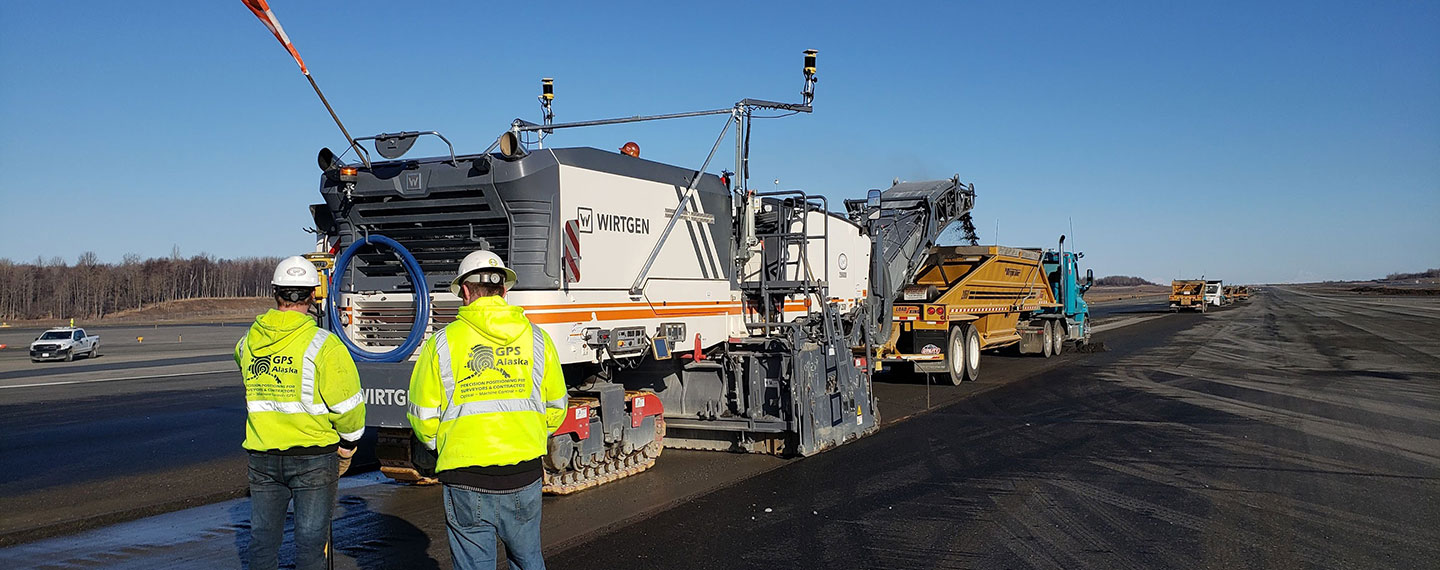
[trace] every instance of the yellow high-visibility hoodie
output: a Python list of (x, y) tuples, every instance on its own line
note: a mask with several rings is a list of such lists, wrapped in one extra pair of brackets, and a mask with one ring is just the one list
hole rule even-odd
[(458, 309), (458, 318), (424, 343), (412, 374), (408, 397), (409, 406), (407, 416), (417, 438), (426, 446), (438, 452), (436, 471), (472, 467), (513, 465), (539, 457), (547, 452), (547, 439), (562, 423), (568, 401), (558, 353), (547, 333), (531, 324), (520, 307), (508, 305), (501, 297), (488, 295)]
[(354, 360), (340, 340), (317, 326), (309, 315), (292, 311), (271, 310), (257, 317), (245, 336), (237, 344), (234, 355), (244, 380), (247, 409), (246, 437), (242, 445), (248, 450), (277, 452), (299, 448), (323, 448), (337, 445), (342, 439), (349, 444), (359, 440), (365, 429), (365, 407)]

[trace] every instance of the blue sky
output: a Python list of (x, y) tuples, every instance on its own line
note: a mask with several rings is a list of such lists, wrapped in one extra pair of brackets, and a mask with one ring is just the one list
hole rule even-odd
[[(1440, 4), (1429, 2), (1006, 3), (929, 2), (787, 3), (352, 2), (343, 4), (272, 0), (272, 7), (353, 135), (432, 128), (447, 135), (461, 152), (479, 152), (516, 116), (538, 121), (538, 78), (555, 77), (557, 121), (724, 107), (743, 97), (794, 99), (800, 88), (800, 50), (821, 50), (815, 114), (756, 123), (752, 148), (753, 184), (820, 191), (837, 201), (901, 179), (942, 178), (957, 173), (978, 187), (975, 217), (983, 241), (1009, 245), (1049, 246), (1074, 223), (1074, 240), (1098, 275), (1135, 274), (1159, 281), (1200, 274), (1242, 283), (1364, 278), (1440, 266)], [(311, 249), (307, 205), (318, 200), (317, 149), (346, 145), (288, 54), (238, 0), (215, 2), (4, 2), (0, 7), (0, 257), (23, 261), (95, 251), (104, 259), (204, 252), (223, 257), (290, 254)], [(709, 118), (556, 133), (546, 144), (611, 149), (635, 139), (646, 158), (695, 167), (701, 163), (724, 119)]]

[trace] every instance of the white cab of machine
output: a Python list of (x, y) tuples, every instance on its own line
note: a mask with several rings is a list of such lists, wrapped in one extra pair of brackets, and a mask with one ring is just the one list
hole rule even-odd
[[(822, 280), (827, 285), (830, 298), (842, 313), (851, 310), (868, 294), (871, 245), (870, 238), (862, 234), (859, 226), (845, 217), (835, 213), (812, 211), (806, 213), (805, 231), (813, 235), (826, 235), (825, 239), (813, 239), (808, 242), (804, 259), (808, 262), (805, 266), (797, 265), (786, 266), (782, 280)], [(813, 310), (815, 301), (793, 296), (785, 304), (786, 321)], [(743, 281), (750, 282), (758, 281), (763, 261), (760, 249), (757, 245), (753, 254), (745, 265)], [(787, 260), (801, 260), (799, 246), (791, 245), (787, 254)], [(796, 222), (790, 231), (801, 232), (800, 222)]]
[[(557, 226), (552, 233), (564, 242), (565, 284), (551, 290), (511, 290), (506, 302), (525, 308), (527, 318), (552, 336), (563, 364), (593, 362), (597, 357), (594, 336), (618, 329), (641, 327), (647, 339), (668, 330), (674, 351), (692, 351), (697, 340), (705, 349), (746, 333), (741, 296), (734, 274), (733, 231), (729, 196), (717, 202), (712, 189), (708, 200), (693, 198), (664, 242), (643, 283), (642, 294), (634, 297), (629, 291), (674, 213), (685, 188), (560, 163)], [(340, 305), (354, 307), (357, 314), (367, 307), (405, 309), (414, 301), (409, 294), (345, 294)], [(452, 318), (461, 301), (450, 293), (432, 293), (434, 331)], [(366, 345), (357, 322), (347, 326), (349, 336)], [(852, 252), (849, 263), (853, 271), (869, 267)], [(651, 351), (639, 350), (618, 356), (641, 356)], [(388, 348), (374, 344), (369, 350)]]
[[(560, 164), (559, 225), (554, 234), (565, 241), (566, 286), (550, 290), (512, 290), (506, 297), (508, 303), (525, 308), (527, 318), (552, 336), (563, 364), (596, 361), (595, 334), (638, 326), (652, 339), (663, 330), (671, 331), (671, 348), (678, 353), (693, 350), (697, 340), (704, 349), (747, 334), (742, 296), (734, 274), (732, 211), (711, 212), (699, 198), (692, 200), (659, 251), (645, 279), (641, 296), (632, 296), (629, 290), (673, 214), (684, 189), (670, 184)], [(827, 227), (830, 239), (809, 241), (807, 277), (825, 279), (831, 296), (844, 312), (865, 296), (868, 288), (870, 241), (855, 224), (840, 215), (811, 211), (807, 221), (810, 234)], [(403, 310), (414, 302), (411, 294), (345, 294), (340, 305), (354, 307), (357, 314), (367, 307)], [(432, 292), (432, 331), (447, 323), (461, 303), (453, 294)], [(786, 320), (818, 308), (817, 301), (795, 298), (786, 301)], [(757, 279), (759, 255), (747, 263), (744, 280)], [(355, 322), (346, 331), (360, 344), (367, 345)], [(643, 356), (651, 351), (644, 350), (618, 356)], [(709, 208), (731, 207), (728, 198), (721, 207), (710, 201)], [(390, 348), (376, 343), (366, 347), (371, 350)]]

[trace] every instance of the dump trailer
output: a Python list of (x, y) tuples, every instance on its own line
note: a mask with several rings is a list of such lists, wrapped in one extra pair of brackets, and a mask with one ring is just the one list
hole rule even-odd
[(1203, 313), (1206, 309), (1205, 290), (1206, 282), (1202, 280), (1173, 280), (1172, 285), (1172, 292), (1170, 296), (1170, 307), (1171, 311), (1188, 310), (1195, 310)]
[[(479, 248), (496, 252), (519, 278), (506, 298), (555, 341), (570, 394), (566, 420), (549, 440), (543, 488), (552, 495), (570, 493), (645, 470), (668, 447), (807, 456), (873, 432), (879, 426), (868, 366), (880, 312), (900, 289), (871, 283), (895, 259), (912, 259), (952, 222), (968, 214), (973, 189), (955, 179), (930, 183), (932, 200), (958, 205), (932, 215), (918, 239), (895, 245), (873, 237), (874, 228), (892, 223), (893, 214), (879, 212), (861, 221), (832, 210), (824, 197), (797, 191), (756, 192), (747, 186), (750, 117), (753, 111), (811, 112), (815, 54), (808, 52), (802, 104), (745, 99), (726, 109), (573, 123), (552, 122), (553, 83), (544, 82), (542, 124), (516, 119), (488, 150), (458, 155), (440, 133), (412, 131), (366, 137), (385, 160), (346, 163), (322, 149), (321, 203), (311, 206), (320, 250), (334, 256), (324, 321), (355, 353), (383, 473), (398, 480), (429, 481), (432, 459), (413, 438), (406, 417), (406, 390), (419, 343), (455, 319), (461, 301), (445, 289), (463, 256)], [(568, 128), (717, 114), (731, 116), (699, 170), (591, 148), (542, 147), (543, 136)], [(706, 167), (733, 126), (736, 152), (735, 171), (709, 174)], [(403, 158), (417, 139), (432, 136), (443, 142), (450, 152), (429, 158)]]
[(1250, 295), (1250, 289), (1248, 286), (1238, 285), (1233, 286), (1225, 286), (1224, 289), (1226, 298), (1230, 300), (1230, 302), (1235, 303), (1242, 301), (1248, 300)]
[(953, 384), (978, 378), (982, 351), (1016, 345), (1020, 353), (1048, 357), (1062, 352), (1066, 341), (1087, 342), (1090, 334), (1088, 307), (1082, 296), (1093, 282), (1093, 273), (1087, 271), (1085, 280), (1080, 282), (1077, 262), (1081, 254), (1063, 250), (1064, 237), (1058, 250), (1046, 250), (997, 246), (956, 246), (932, 248), (911, 283), (903, 289), (903, 298), (893, 306), (890, 334), (879, 350), (880, 366), (911, 367), (918, 373), (941, 374)]

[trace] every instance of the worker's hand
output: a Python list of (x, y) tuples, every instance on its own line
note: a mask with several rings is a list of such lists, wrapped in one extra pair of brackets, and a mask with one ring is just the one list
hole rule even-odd
[(339, 456), (338, 469), (338, 475), (344, 476), (350, 465), (356, 449), (346, 449), (342, 447), (337, 449), (337, 455)]

